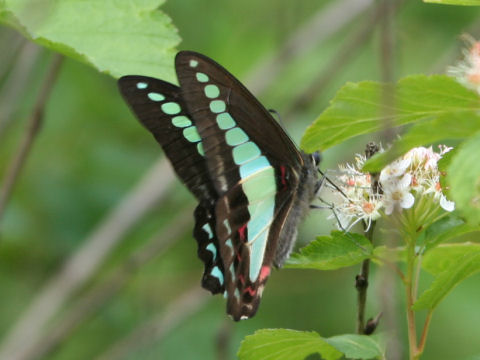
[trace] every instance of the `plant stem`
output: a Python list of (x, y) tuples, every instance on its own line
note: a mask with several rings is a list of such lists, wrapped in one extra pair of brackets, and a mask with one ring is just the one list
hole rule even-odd
[(414, 301), (414, 290), (416, 286), (414, 283), (415, 281), (415, 244), (414, 237), (410, 237), (407, 242), (407, 269), (405, 282), (406, 286), (407, 319), (408, 329), (409, 349), (410, 359), (415, 359), (415, 355), (417, 354), (417, 339), (415, 323), (415, 314), (412, 308)]
[(425, 320), (424, 326), (420, 340), (415, 357), (417, 359), (419, 358), (422, 353), (423, 353), (429, 328), (429, 327), (433, 313), (433, 310), (430, 310), (427, 315), (427, 316)]
[(45, 107), (58, 75), (63, 58), (61, 55), (55, 55), (51, 63), (45, 79), (42, 85), (28, 123), (27, 128), (18, 150), (14, 156), (6, 172), (5, 179), (0, 190), (0, 220), (4, 212), (16, 182), (31, 150), (33, 143), (40, 129), (43, 122), (43, 116)]
[[(357, 297), (357, 334), (365, 334), (365, 313), (367, 294), (368, 282), (370, 263), (370, 258), (363, 261), (360, 274), (356, 276), (355, 286), (358, 292)], [(375, 222), (372, 222), (365, 236), (373, 243), (373, 234), (375, 226)]]

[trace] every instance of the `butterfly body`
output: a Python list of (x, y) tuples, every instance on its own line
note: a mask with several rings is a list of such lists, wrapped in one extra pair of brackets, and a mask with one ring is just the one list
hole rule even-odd
[(119, 80), (120, 91), (135, 114), (161, 145), (179, 177), (200, 202), (194, 212), (195, 220), (194, 235), (198, 244), (198, 255), (205, 265), (202, 286), (214, 294), (222, 292), (227, 299), (227, 312), (236, 320), (252, 317), (258, 308), (264, 286), (270, 274), (272, 265), (281, 266), (290, 253), (296, 238), (298, 224), (307, 212), (318, 185), (316, 163), (313, 157), (298, 150), (288, 136), (267, 111), (233, 75), (206, 56), (191, 51), (183, 51), (177, 54), (175, 64), (180, 87), (157, 79), (140, 76), (126, 76)]

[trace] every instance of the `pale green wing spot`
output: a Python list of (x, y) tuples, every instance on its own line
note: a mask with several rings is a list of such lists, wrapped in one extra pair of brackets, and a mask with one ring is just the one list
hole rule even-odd
[(219, 88), (215, 85), (211, 84), (207, 85), (206, 85), (204, 89), (205, 95), (209, 98), (216, 98), (219, 96), (220, 92)]
[(251, 250), (250, 253), (249, 277), (252, 282), (256, 281), (260, 273), (268, 239), (270, 227), (273, 219), (275, 204), (275, 194), (259, 203), (253, 205), (249, 205), (248, 208), (251, 218), (247, 225), (248, 231), (248, 241)]
[(228, 296), (228, 294), (227, 290), (225, 290), (223, 296), (225, 298), (229, 297)]
[(211, 271), (211, 275), (215, 277), (219, 280), (219, 281), (222, 286), (224, 282), (224, 278), (222, 273), (218, 267), (219, 266), (215, 266)]
[(229, 270), (231, 274), (232, 279), (235, 279), (235, 274), (234, 263), (232, 262), (229, 268)]
[(248, 209), (250, 216), (250, 220), (247, 225), (248, 233), (248, 241), (251, 245), (249, 278), (253, 283), (258, 277), (262, 264), (269, 233), (269, 229), (273, 219), (275, 204), (276, 184), (274, 167), (268, 166), (249, 177), (242, 184), (242, 188), (248, 200)]
[(230, 225), (228, 221), (228, 219), (225, 219), (223, 223), (226, 228), (227, 228), (228, 234), (231, 234), (231, 229)]
[(149, 99), (153, 101), (158, 102), (165, 100), (165, 97), (161, 94), (153, 92), (151, 92), (147, 95)]
[(181, 116), (176, 116), (172, 118), (172, 124), (177, 127), (182, 128), (191, 126), (192, 124), (191, 120), (187, 117), (183, 115), (179, 115)]
[(221, 113), (225, 111), (226, 109), (226, 105), (224, 101), (220, 100), (214, 100), (210, 102), (210, 110), (214, 113)]
[(148, 84), (144, 82), (140, 82), (136, 84), (137, 88), (140, 89), (146, 89), (148, 86)]
[(233, 254), (233, 245), (231, 239), (229, 238), (225, 243), (230, 249), (231, 251), (232, 256)]
[[(209, 224), (207, 223), (205, 223), (202, 227), (202, 229), (206, 231), (208, 233), (209, 239), (212, 239), (213, 237), (213, 233), (211, 228)], [(208, 245), (207, 248), (208, 250)], [(213, 245), (212, 243), (211, 245)]]
[(197, 142), (201, 140), (200, 136), (195, 126), (190, 126), (192, 127), (185, 128), (183, 131), (183, 136), (190, 142)]
[(161, 105), (161, 108), (163, 112), (169, 115), (173, 115), (177, 114), (181, 112), (181, 108), (180, 107), (177, 103), (172, 102), (168, 102)]
[(229, 129), (236, 126), (236, 124), (234, 120), (229, 113), (228, 113), (225, 112), (218, 115), (217, 114), (216, 120), (218, 125), (220, 129), (225, 130)]
[(236, 288), (234, 292), (234, 296), (239, 300), (240, 298), (240, 294), (238, 288)]
[(263, 170), (264, 169), (270, 167), (270, 163), (269, 162), (265, 156), (261, 156), (247, 163), (240, 166), (240, 175), (242, 179), (244, 179), (251, 175)]
[(238, 166), (252, 160), (260, 156), (261, 152), (258, 146), (252, 142), (247, 142), (238, 146), (234, 147), (232, 152), (234, 161)]
[(200, 72), (197, 72), (196, 75), (196, 79), (200, 82), (207, 82), (209, 81), (209, 77), (205, 74)]
[(231, 146), (235, 146), (244, 143), (249, 140), (249, 138), (247, 134), (241, 129), (237, 127), (234, 128), (229, 130), (228, 130), (225, 135), (227, 144)]
[(190, 60), (189, 64), (191, 68), (192, 66), (193, 68), (198, 66), (198, 61), (196, 60)]
[(197, 145), (197, 151), (201, 156), (205, 156), (203, 145), (202, 141), (201, 143), (200, 141)]
[(214, 244), (213, 243), (209, 243), (206, 248), (209, 251), (213, 254), (213, 260), (217, 259), (216, 258), (217, 252), (217, 250)]

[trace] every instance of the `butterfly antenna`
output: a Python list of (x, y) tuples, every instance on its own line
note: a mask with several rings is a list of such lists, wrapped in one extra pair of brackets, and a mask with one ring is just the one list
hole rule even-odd
[(319, 181), (318, 190), (316, 191), (319, 191), (323, 185), (324, 182), (326, 181), (346, 199), (351, 203), (353, 203), (352, 202), (343, 191), (342, 189), (341, 189), (329, 178), (319, 169), (317, 169), (317, 170), (322, 177), (321, 178)]
[[(332, 213), (336, 220), (339, 229), (360, 249), (369, 255), (369, 251), (357, 241), (349, 234), (349, 230), (362, 219), (358, 219), (347, 228), (343, 227), (343, 226), (337, 213), (334, 204), (330, 203), (319, 197), (319, 201), (323, 203), (325, 206), (311, 204), (310, 207), (312, 209), (328, 209), (332, 211)], [(332, 182), (326, 177), (324, 173), (318, 170), (321, 175), (322, 173), (322, 178), (323, 179), (319, 180), (318, 190), (320, 190), (326, 180), (336, 189), (347, 199), (348, 199), (341, 189)]]

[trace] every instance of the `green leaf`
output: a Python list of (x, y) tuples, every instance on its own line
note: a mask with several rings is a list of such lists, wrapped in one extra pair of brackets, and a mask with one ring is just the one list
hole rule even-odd
[(305, 360), (309, 355), (316, 354), (321, 355), (321, 358), (327, 360), (334, 360), (342, 358), (342, 353), (324, 339), (314, 332), (306, 332), (284, 329), (264, 329), (256, 331), (253, 335), (247, 336), (242, 342), (238, 354), (239, 360)]
[(388, 248), (384, 245), (374, 247), (373, 253), (374, 257), (372, 260), (378, 263), (380, 259), (384, 259), (390, 262), (395, 262), (406, 261), (406, 249), (404, 246), (400, 247)]
[(478, 159), (478, 152), (480, 148), (480, 132), (477, 132), (472, 138), (462, 144), (457, 153), (452, 160), (447, 173), (447, 182), (451, 188), (449, 193), (451, 200), (455, 201), (456, 207), (465, 218), (471, 223), (476, 224), (480, 224), (480, 162)]
[(445, 115), (441, 115), (431, 120), (426, 120), (420, 121), (411, 127), (404, 136), (397, 141), (395, 143), (389, 151), (375, 155), (373, 158), (366, 163), (363, 169), (366, 171), (377, 171), (393, 160), (415, 147), (440, 141), (446, 139), (460, 139), (469, 137), (471, 134), (480, 130), (480, 117), (477, 112), (469, 111), (455, 113), (453, 108), (451, 112)]
[[(466, 114), (470, 116), (480, 109), (480, 99), (476, 93), (463, 87), (453, 79), (443, 75), (426, 76), (421, 74), (401, 79), (395, 87), (389, 87), (384, 84), (369, 81), (357, 83), (349, 83), (340, 89), (328, 108), (323, 112), (307, 130), (302, 140), (302, 148), (308, 152), (312, 152), (319, 149), (323, 150), (355, 136), (382, 130), (385, 125), (385, 115), (388, 115), (392, 126), (400, 126), (421, 121), (432, 121), (443, 118), (447, 120), (450, 115), (460, 118), (460, 114)], [(428, 134), (421, 138), (423, 142), (430, 137), (438, 139), (437, 129), (429, 128)], [(388, 103), (395, 104), (389, 107), (385, 100), (385, 91), (393, 91), (393, 99)], [(475, 124), (479, 123), (476, 115)], [(444, 129), (438, 129), (441, 133)]]
[(449, 5), (454, 5), (473, 6), (480, 6), (480, 0), (422, 0), (427, 3), (431, 3)]
[(440, 244), (451, 240), (468, 233), (480, 231), (480, 226), (474, 226), (464, 223), (464, 221), (454, 216), (448, 216), (438, 221), (428, 228), (425, 232), (425, 236), (426, 250), (429, 251)]
[(384, 349), (383, 341), (376, 336), (371, 336), (350, 334), (341, 335), (327, 338), (326, 341), (344, 354), (347, 359), (360, 359), (383, 358), (385, 350)]
[(480, 244), (465, 242), (467, 243), (449, 244), (443, 244), (431, 250), (424, 255), (422, 262), (422, 268), (433, 275), (437, 276), (443, 272), (457, 264), (459, 260), (470, 253), (480, 253)]
[[(413, 306), (413, 310), (430, 309), (434, 309), (449, 292), (464, 279), (480, 271), (480, 250), (468, 252), (462, 256), (454, 257), (453, 260), (443, 267), (444, 270), (436, 277), (432, 284), (420, 297)], [(444, 259), (449, 256), (447, 254), (442, 254)], [(433, 271), (438, 270), (433, 267)]]
[(37, 43), (60, 53), (91, 65), (100, 71), (116, 77), (128, 74), (146, 75), (169, 80), (174, 80), (173, 63), (175, 48), (180, 39), (169, 17), (158, 9), (164, 0), (132, 0), (128, 1), (106, 0), (3, 0), (0, 10), (0, 20), (15, 28)]
[(292, 268), (316, 269), (321, 270), (332, 270), (357, 264), (371, 256), (373, 248), (369, 240), (362, 235), (353, 233), (344, 233), (339, 231), (335, 231), (329, 236), (321, 236), (300, 250), (300, 253), (294, 253), (287, 262), (286, 267)]
[(448, 169), (452, 161), (452, 160), (456, 155), (458, 151), (458, 147), (457, 147), (455, 148), (454, 148), (448, 152), (442, 155), (442, 157), (438, 162), (438, 168), (441, 174), (440, 179), (440, 184), (442, 189), (442, 193), (448, 198), (450, 197), (449, 192), (450, 192), (450, 188), (447, 183), (446, 173), (447, 174), (448, 173)]

